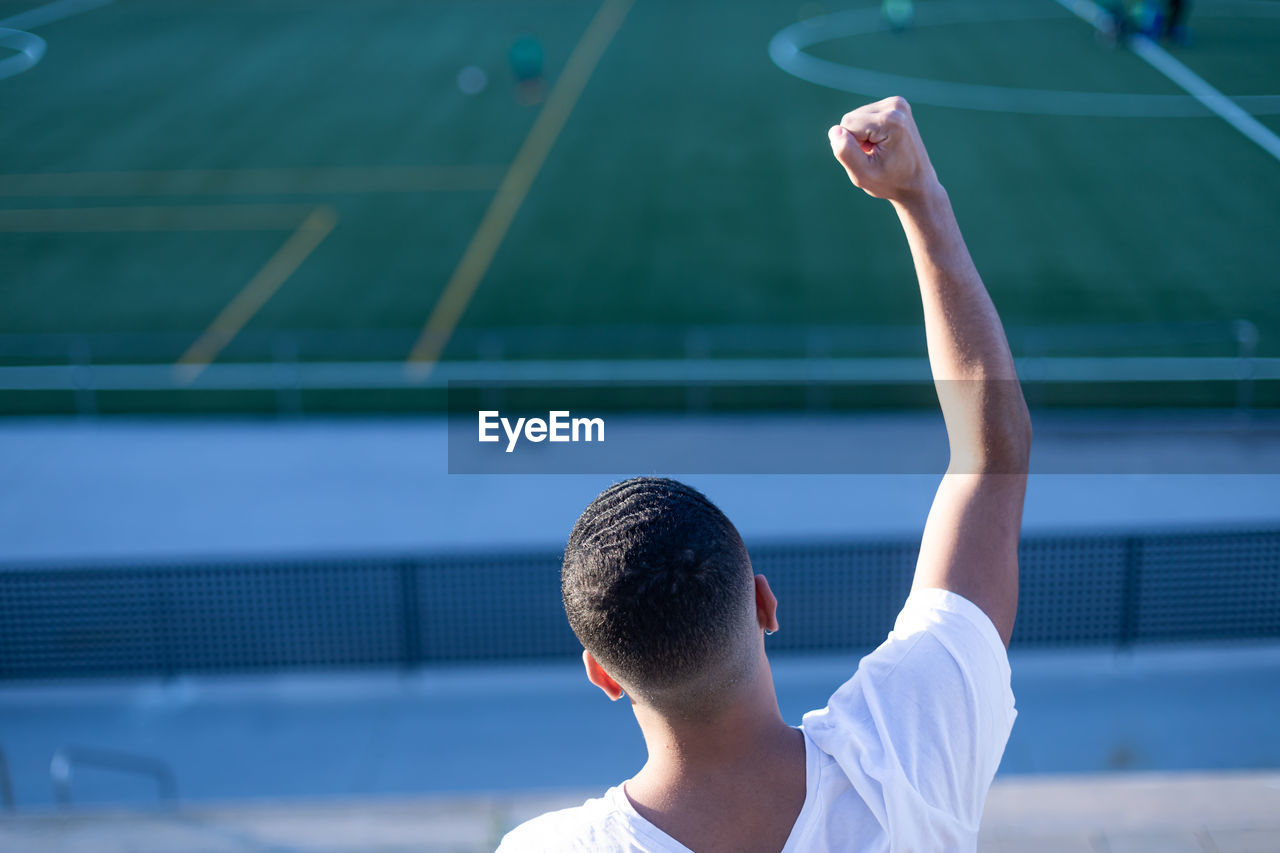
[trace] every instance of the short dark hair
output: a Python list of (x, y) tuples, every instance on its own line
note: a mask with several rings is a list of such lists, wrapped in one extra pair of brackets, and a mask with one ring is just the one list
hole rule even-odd
[(751, 639), (756, 623), (753, 572), (747, 550), (736, 528), (715, 505), (695, 489), (671, 479), (645, 477), (626, 480), (604, 491), (588, 505), (575, 524), (567, 544), (562, 567), (562, 595), (569, 624), (587, 651), (635, 697), (668, 712), (703, 710), (735, 682), (749, 675), (756, 662)]

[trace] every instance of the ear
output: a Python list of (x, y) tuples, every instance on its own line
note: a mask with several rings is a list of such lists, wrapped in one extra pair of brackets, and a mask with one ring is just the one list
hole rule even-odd
[(622, 697), (623, 691), (620, 685), (611, 677), (588, 651), (583, 650), (583, 660), (588, 680), (603, 691), (611, 700), (615, 701)]
[(772, 592), (764, 575), (757, 573), (754, 577), (757, 618), (760, 626), (765, 632), (772, 633), (779, 629), (776, 613), (777, 609), (777, 600)]

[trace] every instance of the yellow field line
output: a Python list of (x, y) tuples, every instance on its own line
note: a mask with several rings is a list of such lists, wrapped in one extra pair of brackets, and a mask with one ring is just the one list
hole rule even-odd
[(150, 206), (0, 209), (0, 233), (203, 231), (224, 231), (293, 230), (300, 220), (314, 210), (314, 205), (200, 205), (196, 206)]
[(602, 56), (632, 5), (633, 0), (605, 0), (580, 39), (504, 178), (471, 240), (430, 315), (408, 358), (412, 372), (420, 377), (427, 375), (439, 357), (492, 261), (528, 191)]
[(331, 206), (316, 207), (279, 249), (215, 318), (205, 331), (178, 361), (181, 381), (193, 382), (244, 326), (331, 232), (337, 223), (337, 213)]
[(452, 166), (401, 166), (237, 169), (211, 170), (162, 170), (0, 174), (0, 196), (16, 197), (63, 196), (128, 196), (273, 194), (290, 195), (337, 193), (414, 193), (493, 190), (503, 176), (500, 165), (457, 165)]

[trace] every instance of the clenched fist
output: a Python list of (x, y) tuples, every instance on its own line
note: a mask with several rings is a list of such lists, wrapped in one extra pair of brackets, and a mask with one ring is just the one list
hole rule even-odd
[(900, 97), (892, 97), (859, 108), (846, 114), (839, 125), (830, 128), (829, 137), (835, 157), (845, 168), (852, 182), (871, 196), (897, 202), (908, 203), (923, 198), (940, 187), (906, 100)]

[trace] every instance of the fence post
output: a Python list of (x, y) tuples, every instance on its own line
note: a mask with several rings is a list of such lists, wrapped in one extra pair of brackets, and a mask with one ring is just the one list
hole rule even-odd
[[(831, 355), (831, 339), (826, 330), (810, 327), (805, 333), (805, 356), (810, 362), (828, 360)], [(811, 375), (806, 379), (805, 398), (806, 408), (812, 410), (827, 410), (831, 408), (830, 382)]]
[[(478, 358), (485, 362), (501, 362), (506, 356), (503, 338), (496, 333), (488, 332), (479, 339), (476, 349)], [(479, 394), (481, 406), (488, 410), (500, 410), (505, 407), (507, 382), (494, 381), (481, 383)], [(451, 416), (453, 412), (449, 409), (449, 393), (446, 387), (446, 414)]]
[[(710, 357), (711, 343), (705, 330), (700, 327), (690, 327), (685, 333), (683, 342), (685, 357), (688, 361), (700, 361), (705, 360)], [(685, 387), (687, 412), (703, 412), (709, 410), (711, 403), (711, 394), (710, 383), (702, 381), (687, 381)]]
[(1239, 360), (1239, 369), (1236, 399), (1237, 411), (1242, 419), (1249, 419), (1253, 403), (1253, 378), (1254, 370), (1253, 361), (1259, 339), (1259, 331), (1255, 324), (1245, 319), (1239, 319), (1234, 324), (1237, 346), (1237, 356)]
[(14, 811), (16, 807), (12, 783), (6, 756), (3, 750), (0, 750), (0, 802), (7, 811)]
[(86, 338), (78, 336), (73, 338), (69, 346), (69, 358), (75, 389), (74, 393), (76, 412), (83, 417), (90, 417), (97, 414), (96, 392), (93, 381), (91, 345)]
[(399, 563), (399, 580), (401, 603), (403, 656), (402, 663), (407, 670), (418, 666), (423, 662), (420, 603), (420, 595), (418, 579), (419, 565), (414, 561), (406, 559)]
[(158, 645), (155, 656), (162, 675), (166, 679), (174, 679), (181, 675), (174, 633), (175, 617), (172, 601), (172, 586), (177, 582), (174, 570), (166, 569), (149, 569), (138, 570), (148, 575), (150, 591), (151, 619), (155, 640)]
[(277, 416), (296, 417), (302, 415), (301, 381), (298, 360), (298, 346), (294, 335), (282, 334), (273, 337), (272, 346), (274, 361), (273, 369), (277, 410)]
[(1139, 536), (1129, 536), (1125, 538), (1124, 556), (1124, 574), (1122, 588), (1119, 648), (1128, 650), (1138, 638), (1139, 630), (1142, 561), (1143, 557), (1143, 538)]

